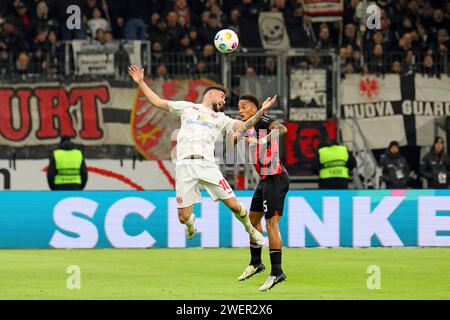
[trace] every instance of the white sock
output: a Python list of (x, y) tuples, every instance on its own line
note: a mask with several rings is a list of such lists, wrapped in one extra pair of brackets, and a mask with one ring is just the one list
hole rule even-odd
[(243, 224), (247, 232), (252, 228), (252, 227), (247, 211), (242, 203), (240, 203), (241, 209), (239, 213), (234, 213), (235, 217)]
[(194, 222), (194, 217), (196, 216), (192, 213), (188, 219), (185, 223), (187, 226), (192, 226)]

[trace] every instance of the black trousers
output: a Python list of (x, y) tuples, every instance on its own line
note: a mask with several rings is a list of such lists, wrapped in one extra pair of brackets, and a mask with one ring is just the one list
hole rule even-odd
[(319, 189), (348, 189), (348, 179), (344, 178), (330, 178), (326, 179), (319, 179)]
[(82, 186), (79, 184), (62, 184), (58, 185), (54, 185), (52, 189), (54, 191), (61, 191), (68, 190), (66, 191), (82, 190)]

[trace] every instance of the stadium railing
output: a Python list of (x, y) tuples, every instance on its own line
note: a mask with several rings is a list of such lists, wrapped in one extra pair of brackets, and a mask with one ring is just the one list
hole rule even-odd
[[(385, 74), (394, 72), (393, 67), (394, 62), (398, 61), (400, 64), (400, 73), (404, 74), (413, 72), (418, 74), (425, 73), (438, 76), (440, 75), (449, 73), (449, 67), (448, 54), (444, 53), (434, 52), (430, 54), (427, 52), (415, 52), (409, 57), (403, 52), (385, 52), (378, 60), (372, 55), (368, 53), (365, 54), (363, 64), (366, 64), (369, 72), (376, 74)], [(426, 56), (431, 55), (432, 59), (432, 65), (428, 71), (425, 70), (425, 65), (424, 61)]]

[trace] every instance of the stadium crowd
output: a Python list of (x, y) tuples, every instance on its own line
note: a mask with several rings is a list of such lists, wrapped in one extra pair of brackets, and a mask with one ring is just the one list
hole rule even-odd
[[(319, 50), (324, 49), (335, 49), (339, 54), (343, 73), (367, 71), (383, 74), (387, 72), (401, 73), (420, 72), (429, 75), (436, 75), (445, 71), (449, 60), (450, 0), (381, 0), (377, 2), (381, 9), (381, 30), (361, 32), (357, 8), (361, 0), (346, 0), (342, 21), (331, 23), (312, 23), (310, 18), (305, 15), (301, 0), (128, 0), (0, 0), (0, 75), (48, 74), (56, 74), (61, 71), (64, 52), (59, 40), (84, 39), (89, 38), (102, 44), (117, 39), (138, 39), (151, 41), (153, 71), (160, 77), (179, 74), (209, 74), (218, 72), (217, 55), (212, 45), (215, 33), (222, 28), (231, 28), (239, 34), (242, 48), (261, 48), (258, 26), (258, 14), (264, 11), (277, 11), (283, 13), (291, 47)], [(66, 29), (66, 21), (69, 15), (66, 11), (69, 5), (78, 5), (81, 9), (83, 27), (79, 30)], [(312, 56), (310, 64), (318, 63)]]

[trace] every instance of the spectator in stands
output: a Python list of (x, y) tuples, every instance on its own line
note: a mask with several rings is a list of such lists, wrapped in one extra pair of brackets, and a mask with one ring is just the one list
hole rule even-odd
[(101, 29), (97, 29), (95, 36), (95, 40), (97, 41), (101, 44), (105, 44), (106, 42), (105, 30)]
[(437, 33), (437, 40), (434, 50), (437, 53), (441, 53), (446, 54), (448, 53), (449, 43), (449, 37), (448, 33), (446, 29), (440, 29)]
[(401, 38), (404, 34), (412, 32), (414, 30), (413, 25), (411, 19), (407, 16), (406, 15), (403, 19), (402, 24), (401, 26), (397, 28), (398, 39), (399, 38)]
[(289, 8), (285, 0), (274, 0), (270, 8), (270, 11), (275, 12), (280, 12), (286, 15), (290, 14), (290, 6)]
[(195, 56), (194, 49), (191, 47), (189, 35), (186, 32), (181, 38), (179, 43), (176, 49), (177, 54), (173, 61), (175, 65), (172, 69), (173, 74), (185, 75), (189, 75), (194, 70), (196, 57)]
[(347, 46), (347, 45), (351, 45), (355, 50), (357, 46), (356, 40), (357, 36), (356, 30), (356, 26), (354, 24), (350, 23), (349, 23), (345, 25), (344, 36), (343, 35), (342, 45)]
[(171, 49), (172, 47), (173, 42), (173, 38), (171, 36), (167, 31), (167, 24), (165, 20), (161, 18), (158, 22), (157, 27), (157, 32), (151, 35), (150, 40), (151, 40), (153, 44), (158, 43), (161, 47), (161, 51), (167, 51)]
[(48, 30), (46, 29), (38, 29), (34, 38), (33, 42), (31, 46), (31, 51), (35, 51), (39, 49), (42, 51), (46, 51), (48, 45), (47, 41), (48, 35)]
[(403, 64), (402, 69), (404, 74), (406, 75), (410, 75), (416, 72), (416, 57), (412, 51), (410, 49), (406, 54)]
[(112, 42), (114, 40), (113, 35), (111, 31), (106, 31), (105, 34), (105, 43)]
[(357, 50), (356, 50), (352, 52), (351, 57), (351, 62), (355, 73), (361, 73), (362, 71), (362, 66), (361, 62), (362, 56), (361, 51)]
[(435, 34), (439, 31), (437, 30), (449, 28), (450, 24), (450, 19), (446, 18), (442, 9), (440, 8), (436, 8), (433, 13), (433, 17), (432, 21), (430, 25), (430, 30)]
[(85, 0), (85, 1), (84, 5), (82, 9), (84, 17), (84, 18), (86, 22), (94, 18), (94, 11), (99, 9), (100, 13), (99, 17), (105, 16), (105, 11), (101, 3), (100, 4), (101, 0)]
[(400, 61), (396, 60), (394, 60), (391, 66), (391, 72), (397, 74), (401, 74), (402, 72), (402, 66)]
[(416, 24), (419, 18), (419, 6), (417, 1), (415, 0), (410, 0), (409, 2), (408, 0), (407, 7), (405, 13), (405, 14), (411, 21), (413, 25), (417, 25)]
[(383, 48), (381, 44), (378, 44), (374, 46), (373, 51), (369, 58), (369, 72), (372, 73), (379, 75), (383, 75), (387, 72), (386, 57), (384, 56), (384, 52)]
[(299, 3), (295, 7), (292, 15), (285, 16), (285, 22), (287, 31), (290, 39), (290, 43), (292, 47), (297, 48), (313, 48), (316, 42), (316, 36), (311, 21), (308, 17), (304, 15), (303, 8)]
[(381, 10), (381, 17), (380, 22), (381, 32), (383, 36), (382, 44), (385, 49), (389, 50), (396, 46), (396, 39), (394, 34), (394, 30), (392, 30), (391, 25), (391, 21), (387, 15), (385, 10)]
[(15, 57), (18, 52), (22, 51), (27, 50), (28, 44), (25, 38), (22, 33), (20, 33), (11, 20), (5, 20), (2, 25), (2, 29), (1, 38), (7, 50)]
[(418, 25), (417, 23), (417, 34), (418, 32), (417, 46), (418, 50), (422, 52), (426, 50), (431, 44), (431, 40), (432, 40), (430, 36), (429, 31), (425, 28), (423, 24), (419, 23)]
[(325, 24), (321, 26), (320, 29), (318, 40), (316, 45), (316, 49), (319, 50), (327, 50), (333, 48), (332, 43), (331, 41), (329, 27)]
[(195, 27), (191, 27), (188, 32), (189, 37), (191, 46), (195, 52), (201, 52), (202, 48), (203, 50), (204, 43), (199, 36), (197, 29)]
[(11, 72), (10, 67), (9, 56), (8, 51), (3, 48), (0, 48), (0, 76), (10, 76)]
[(240, 77), (239, 82), (239, 91), (242, 92), (251, 92), (255, 94), (257, 96), (262, 96), (263, 94), (261, 83), (259, 80), (259, 78), (255, 69), (253, 66), (247, 66), (245, 75)]
[(46, 73), (47, 67), (47, 62), (46, 55), (41, 48), (37, 48), (32, 54), (32, 56), (30, 61), (30, 65), (29, 72), (32, 74), (39, 75), (43, 75)]
[(382, 174), (381, 179), (385, 184), (387, 189), (404, 189), (408, 186), (410, 171), (409, 165), (405, 157), (400, 154), (400, 147), (398, 141), (392, 141), (387, 149), (384, 154), (382, 154), (379, 161), (379, 165), (382, 170)]
[(167, 27), (166, 32), (170, 35), (172, 39), (172, 43), (176, 44), (179, 43), (179, 42), (181, 35), (186, 31), (182, 29), (184, 28), (178, 24), (178, 17), (175, 11), (170, 11), (167, 15), (166, 19), (167, 21)]
[(124, 7), (127, 0), (114, 0), (112, 1), (108, 1), (107, 12), (109, 13), (111, 28), (113, 34), (113, 38), (117, 39), (121, 39), (125, 38), (125, 24), (124, 13), (125, 9)]
[(319, 68), (323, 66), (321, 57), (317, 51), (313, 50), (307, 54), (307, 65), (310, 67), (315, 68)]
[[(372, 36), (371, 41), (368, 41), (365, 47), (366, 52), (373, 52), (374, 47), (377, 45), (382, 45), (384, 50), (383, 41), (383, 36), (381, 32), (382, 31), (375, 31)], [(358, 46), (357, 47), (358, 49)]]
[(156, 70), (156, 79), (154, 80), (160, 80), (165, 81), (169, 79), (168, 71), (167, 67), (163, 64), (162, 64), (158, 66)]
[(341, 69), (342, 71), (343, 69), (345, 74), (345, 70), (346, 66), (349, 62), (349, 52), (346, 47), (341, 47), (339, 50), (339, 61)]
[(92, 12), (92, 18), (88, 21), (88, 25), (90, 32), (91, 35), (94, 36), (97, 34), (97, 30), (101, 29), (105, 31), (109, 31), (111, 30), (109, 21), (106, 20), (102, 15), (102, 13), (99, 8), (95, 7)]
[(64, 69), (63, 60), (64, 54), (65, 54), (63, 46), (57, 42), (57, 36), (56, 31), (52, 30), (48, 33), (47, 40), (47, 47), (46, 49), (48, 65), (47, 66), (47, 74), (54, 75), (58, 73), (62, 73)]
[(30, 71), (29, 60), (30, 60), (29, 57), (28, 53), (24, 51), (19, 54), (17, 59), (16, 62), (15, 74), (20, 75), (23, 77), (27, 76)]
[(198, 77), (206, 76), (208, 73), (207, 69), (207, 65), (205, 61), (201, 60), (199, 60), (195, 66), (194, 72), (194, 76), (195, 75)]
[(447, 189), (449, 185), (450, 163), (448, 156), (445, 152), (444, 141), (442, 137), (436, 137), (433, 144), (431, 151), (427, 154), (426, 154), (422, 160), (421, 168), (420, 172), (422, 177), (426, 179), (428, 183), (428, 188), (433, 189)]
[(254, 36), (259, 33), (258, 20), (259, 15), (261, 11), (264, 11), (264, 3), (256, 0), (242, 0), (237, 6), (237, 8), (241, 14), (239, 21), (240, 37), (240, 41), (243, 47), (255, 48), (259, 48), (262, 46), (261, 41), (259, 36)]
[(218, 31), (220, 31), (219, 25), (218, 18), (216, 15), (211, 13), (209, 16), (207, 23), (207, 26), (201, 30), (201, 36), (202, 38), (205, 43), (213, 43), (215, 35), (216, 35)]
[(150, 40), (158, 31), (158, 23), (161, 18), (158, 12), (153, 12), (150, 18), (150, 23), (149, 23), (147, 32), (149, 36)]
[(156, 71), (155, 67), (162, 64), (168, 65), (171, 57), (168, 56), (163, 50), (163, 49), (162, 45), (158, 42), (153, 42), (152, 45), (152, 50), (151, 54), (152, 60), (152, 73), (153, 75)]
[(450, 1), (447, 1), (445, 5), (445, 11), (444, 16), (446, 19), (450, 19)]
[(203, 11), (200, 17), (200, 23), (198, 24), (201, 29), (207, 28), (209, 19), (211, 13), (212, 12), (204, 10), (206, 11)]
[(125, 4), (125, 10), (126, 14), (125, 16), (126, 20), (125, 31), (126, 39), (131, 40), (145, 40), (146, 36), (147, 25), (145, 23), (150, 15), (150, 4), (148, 1), (136, 0), (128, 0)]
[(191, 12), (186, 0), (176, 0), (175, 3), (173, 11), (177, 14), (178, 17), (183, 17), (185, 22), (185, 27), (188, 28), (191, 26)]
[(176, 46), (176, 51), (180, 53), (184, 53), (189, 48), (191, 48), (189, 35), (186, 33), (184, 33), (181, 37), (179, 41), (177, 48)]
[(27, 8), (25, 4), (21, 1), (15, 1), (13, 2), (14, 10), (14, 19), (16, 23), (16, 27), (18, 28), (20, 32), (26, 36), (29, 34), (30, 28), (31, 18)]
[(239, 10), (235, 8), (233, 9), (232, 9), (228, 18), (225, 23), (226, 27), (234, 31), (238, 34), (240, 34), (239, 22), (240, 14)]
[(211, 74), (212, 75), (218, 75), (219, 73), (219, 68), (216, 51), (212, 44), (208, 44), (204, 46), (202, 53), (199, 58), (200, 60), (205, 62), (207, 66), (207, 73)]
[(423, 61), (423, 65), (421, 69), (421, 73), (426, 76), (431, 77), (437, 76), (436, 75), (436, 68), (434, 64), (434, 60), (432, 54), (428, 54), (430, 53), (426, 54)]
[(36, 5), (36, 11), (35, 16), (30, 25), (31, 30), (45, 29), (52, 28), (56, 28), (57, 26), (57, 22), (55, 18), (50, 16), (49, 12), (49, 8), (47, 2), (45, 1), (39, 1)]
[(223, 26), (226, 20), (226, 16), (225, 15), (222, 11), (221, 6), (218, 2), (213, 2), (211, 5), (211, 14), (216, 16), (218, 22), (217, 25), (220, 30)]
[(275, 76), (277, 73), (277, 66), (275, 57), (271, 56), (267, 56), (265, 60), (265, 64), (261, 74), (265, 76)]

